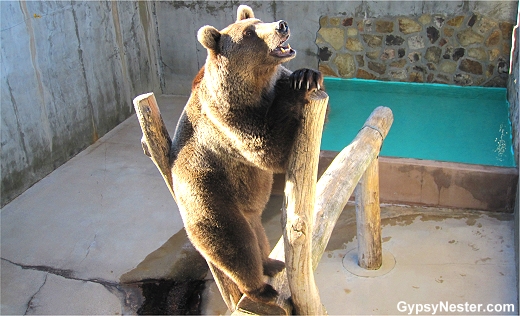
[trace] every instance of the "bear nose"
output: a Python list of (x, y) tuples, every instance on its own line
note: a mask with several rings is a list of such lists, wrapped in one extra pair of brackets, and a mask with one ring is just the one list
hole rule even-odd
[(289, 29), (287, 22), (283, 20), (281, 20), (278, 22), (278, 26), (277, 31), (283, 34), (284, 34), (288, 33)]

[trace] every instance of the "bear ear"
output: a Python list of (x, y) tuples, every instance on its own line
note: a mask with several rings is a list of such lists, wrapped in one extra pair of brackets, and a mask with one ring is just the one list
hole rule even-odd
[(238, 7), (237, 14), (237, 22), (242, 20), (250, 18), (254, 18), (254, 14), (252, 9), (249, 6), (245, 5), (241, 5)]
[(212, 26), (207, 25), (200, 28), (197, 34), (197, 38), (200, 43), (207, 49), (210, 50), (217, 51), (218, 45), (221, 35), (219, 31), (215, 28)]

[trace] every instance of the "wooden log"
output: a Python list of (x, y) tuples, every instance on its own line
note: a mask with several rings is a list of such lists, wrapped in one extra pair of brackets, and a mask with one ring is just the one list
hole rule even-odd
[[(172, 142), (161, 115), (153, 92), (137, 96), (133, 101), (134, 106), (143, 134), (141, 141), (142, 146), (145, 154), (150, 157), (162, 175), (164, 180), (174, 199), (175, 195), (173, 189), (172, 177), (171, 170), (172, 158), (171, 154)], [(242, 295), (236, 285), (230, 278), (208, 262), (208, 264), (224, 300), (230, 310), (234, 311), (238, 302)]]
[(376, 270), (380, 268), (382, 264), (382, 251), (381, 226), (379, 196), (379, 179), (378, 156), (370, 164), (361, 178), (355, 190), (356, 212), (357, 237), (358, 245), (358, 263), (360, 267), (370, 270)]
[[(379, 107), (374, 110), (350, 145), (343, 149), (335, 158), (317, 183), (316, 190), (316, 200), (314, 210), (314, 223), (312, 233), (312, 267), (316, 268), (324, 252), (334, 227), (342, 211), (360, 179), (373, 159), (378, 156), (382, 143), (388, 132), (393, 122), (393, 115), (391, 109), (384, 107)], [(281, 293), (276, 303), (284, 315), (292, 315), (291, 293), (285, 273), (280, 273), (268, 282)], [(237, 310), (233, 315), (245, 314), (252, 315), (262, 315), (262, 310), (266, 304), (251, 302), (247, 297), (243, 297), (237, 306)], [(274, 259), (284, 260), (284, 242), (281, 238), (269, 256)], [(247, 305), (247, 310), (243, 307)]]
[(322, 91), (316, 91), (310, 95), (310, 104), (303, 107), (302, 116), (302, 124), (298, 133), (289, 158), (286, 174), (285, 197), (282, 219), (285, 255), (286, 271), (295, 311), (300, 315), (321, 315), (325, 314), (315, 282), (312, 264), (312, 254), (311, 235), (313, 224), (313, 212), (315, 201), (317, 176), (321, 139), (328, 100), (327, 94)]
[(315, 223), (313, 234), (313, 250), (314, 268), (318, 264), (329, 240), (333, 229), (343, 209), (347, 203), (361, 177), (369, 165), (379, 154), (384, 139), (387, 135), (390, 128), (393, 122), (393, 115), (391, 109), (384, 107), (378, 107), (371, 114), (353, 141), (339, 153), (321, 177), (317, 185), (317, 199), (314, 211)]
[(141, 141), (144, 153), (151, 158), (163, 177), (172, 195), (175, 200), (172, 184), (171, 164), (170, 155), (172, 142), (163, 120), (154, 95), (153, 93), (148, 93), (137, 96), (133, 101), (134, 106), (143, 134)]

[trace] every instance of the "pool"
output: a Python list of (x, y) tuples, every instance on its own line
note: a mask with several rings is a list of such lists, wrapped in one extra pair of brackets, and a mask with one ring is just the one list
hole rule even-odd
[(436, 84), (426, 84), (376, 81), (372, 80), (325, 78), (326, 90), (329, 96), (330, 111), (328, 117), (328, 122), (324, 130), (321, 149), (328, 151), (340, 151), (352, 141), (367, 118), (376, 107), (382, 105), (392, 109), (394, 116), (394, 122), (382, 148), (381, 156), (409, 158), (504, 167), (514, 167), (511, 128), (508, 111), (508, 105), (505, 88), (464, 87)]

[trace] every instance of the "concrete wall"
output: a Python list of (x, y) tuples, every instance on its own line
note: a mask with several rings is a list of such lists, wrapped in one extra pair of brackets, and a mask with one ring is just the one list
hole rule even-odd
[(321, 16), (366, 16), (375, 18), (385, 16), (417, 16), (442, 13), (453, 15), (463, 12), (474, 12), (502, 21), (516, 21), (517, 1), (254, 1), (104, 1), (0, 1), (1, 127), (1, 206), (6, 203), (96, 140), (133, 113), (131, 99), (141, 93), (152, 91), (165, 94), (189, 94), (192, 79), (205, 61), (206, 52), (196, 40), (197, 29), (206, 24), (222, 29), (235, 20), (237, 6), (242, 3), (249, 4), (254, 10), (257, 17), (268, 22), (283, 19), (288, 22), (292, 33), (290, 43), (298, 52), (297, 57), (286, 66), (293, 70), (304, 67), (318, 68), (318, 47), (315, 43)]
[(152, 11), (154, 6), (146, 2), (112, 1), (84, 1), (80, 2), (46, 1), (1, 1), (1, 55), (1, 202), (2, 206), (96, 140), (132, 114), (132, 99), (135, 95), (154, 90), (159, 93), (156, 30)]

